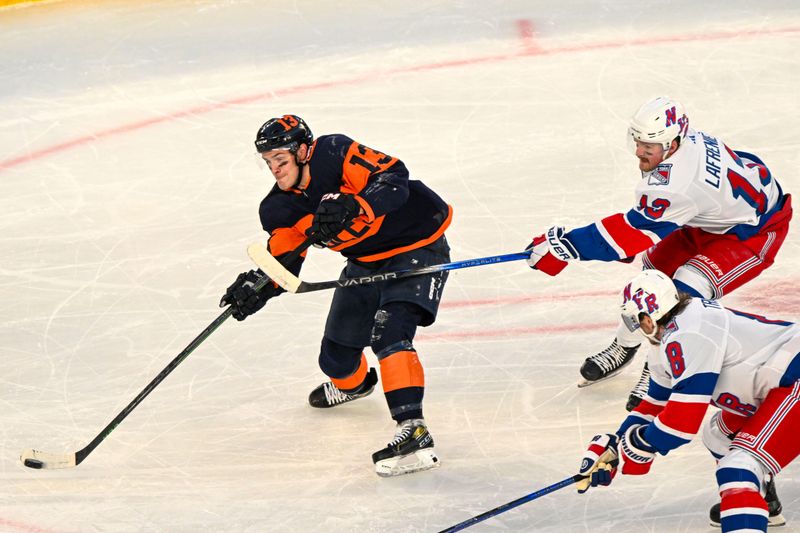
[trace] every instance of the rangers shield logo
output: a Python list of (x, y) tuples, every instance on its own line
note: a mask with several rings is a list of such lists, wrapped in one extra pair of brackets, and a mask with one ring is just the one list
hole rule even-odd
[(670, 163), (668, 164), (662, 164), (658, 166), (650, 173), (648, 181), (648, 185), (668, 185), (669, 183), (672, 164)]

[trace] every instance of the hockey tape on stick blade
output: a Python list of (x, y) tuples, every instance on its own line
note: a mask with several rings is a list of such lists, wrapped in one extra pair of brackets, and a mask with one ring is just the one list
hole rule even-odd
[(250, 257), (261, 269), (267, 276), (284, 289), (290, 292), (296, 293), (301, 283), (300, 279), (287, 270), (261, 243), (253, 243), (248, 247), (247, 252)]

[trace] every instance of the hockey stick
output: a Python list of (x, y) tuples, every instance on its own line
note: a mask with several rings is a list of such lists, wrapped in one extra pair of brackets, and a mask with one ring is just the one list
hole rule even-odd
[(552, 492), (571, 485), (587, 477), (587, 476), (577, 474), (559, 482), (515, 500), (502, 505), (457, 524), (440, 531), (439, 533), (450, 533), (462, 530), (472, 525), (504, 512)]
[[(61, 469), (74, 467), (81, 463), (144, 399), (161, 382), (226, 320), (230, 317), (233, 311), (230, 305), (207, 327), (146, 386), (88, 445), (74, 453), (50, 453), (32, 449), (27, 449), (22, 452), (20, 459), (26, 467), (37, 469)], [(285, 262), (288, 264), (296, 260), (315, 240), (309, 237), (295, 249), (286, 256)], [(254, 285), (254, 289), (258, 291), (271, 281), (265, 276)]]
[(439, 272), (525, 259), (530, 256), (530, 252), (523, 252), (485, 257), (429, 266), (415, 269), (406, 269), (392, 272), (378, 273), (373, 275), (318, 282), (309, 282), (303, 281), (289, 271), (274, 258), (264, 246), (255, 242), (248, 247), (248, 254), (255, 263), (276, 283), (289, 292), (300, 293), (316, 291), (334, 288), (354, 286)]

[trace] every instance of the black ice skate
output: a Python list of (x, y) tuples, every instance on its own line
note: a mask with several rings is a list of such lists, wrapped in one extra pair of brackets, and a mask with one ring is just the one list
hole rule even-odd
[[(769, 518), (768, 521), (768, 527), (777, 527), (786, 525), (786, 521), (782, 514), (782, 505), (777, 496), (774, 479), (771, 475), (766, 487), (765, 499), (768, 505)], [(721, 527), (721, 521), (720, 504), (716, 503), (709, 511), (710, 525), (714, 527)]]
[(640, 345), (629, 347), (623, 347), (619, 345), (616, 337), (608, 348), (586, 359), (580, 369), (583, 380), (578, 382), (578, 387), (584, 387), (609, 378), (617, 374), (628, 364), (632, 361), (635, 354)]
[(630, 412), (639, 405), (646, 395), (648, 388), (649, 388), (650, 374), (649, 368), (647, 363), (645, 363), (639, 380), (635, 386), (631, 391), (626, 406), (626, 410)]
[(423, 419), (412, 419), (398, 423), (394, 438), (385, 448), (373, 454), (372, 459), (375, 465), (376, 473), (382, 477), (396, 476), (429, 469), (439, 466), (439, 461), (434, 450), (434, 442), (427, 428)]
[(373, 391), (378, 380), (375, 368), (370, 368), (363, 383), (355, 390), (344, 392), (336, 387), (332, 382), (326, 382), (318, 386), (310, 393), (308, 401), (312, 407), (321, 408), (328, 408), (345, 403), (370, 395)]

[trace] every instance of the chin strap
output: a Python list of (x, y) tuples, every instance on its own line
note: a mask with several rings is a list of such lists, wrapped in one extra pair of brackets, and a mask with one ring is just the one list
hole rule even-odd
[(654, 322), (655, 328), (652, 333), (648, 334), (644, 332), (644, 329), (640, 328), (641, 333), (646, 337), (651, 344), (656, 345), (660, 345), (660, 340), (656, 336), (659, 331), (659, 327), (657, 323)]
[(306, 157), (306, 159), (301, 162), (297, 154), (297, 150), (293, 153), (298, 169), (298, 178), (296, 186), (291, 188), (296, 189), (305, 195), (305, 188), (301, 188), (300, 186), (303, 180), (303, 173), (308, 161), (311, 157)]

